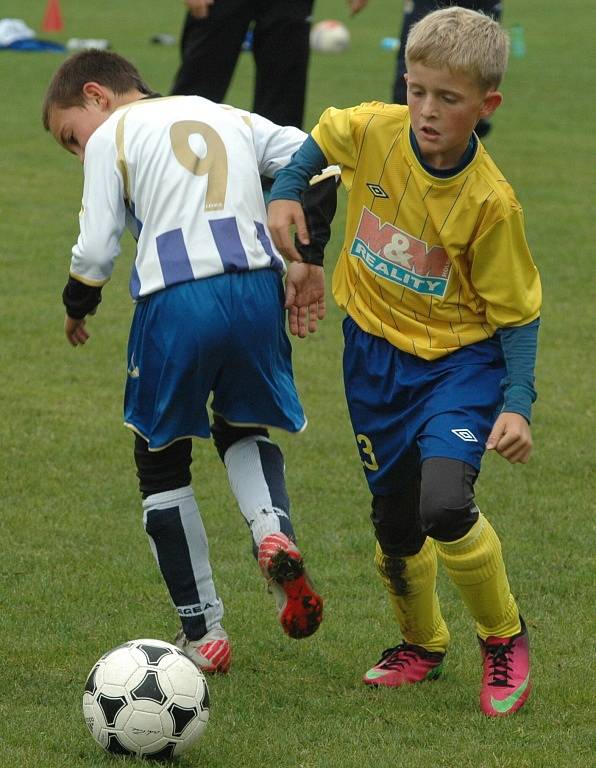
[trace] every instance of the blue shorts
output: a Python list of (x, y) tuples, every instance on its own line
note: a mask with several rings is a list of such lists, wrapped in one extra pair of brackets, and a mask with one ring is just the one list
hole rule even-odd
[(295, 388), (291, 360), (291, 346), (284, 327), (283, 288), (280, 274), (268, 268), (254, 271), (225, 274), (172, 286), (149, 296), (136, 305), (128, 346), (128, 374), (125, 394), (124, 423), (147, 440), (150, 450), (160, 450), (181, 437), (210, 437), (207, 403), (212, 392), (211, 408), (231, 424), (276, 427), (292, 432), (302, 431), (307, 423)]
[(401, 351), (383, 339), (362, 331), (351, 318), (346, 317), (343, 324), (345, 346), (343, 363), (345, 392), (353, 428), (368, 484), (373, 494), (388, 495), (398, 492), (400, 476), (412, 473), (412, 461), (419, 466), (427, 458), (440, 457), (461, 460), (479, 470), (486, 440), (502, 405), (501, 381), (507, 376), (500, 342), (494, 338), (464, 347), (437, 360), (429, 361)]

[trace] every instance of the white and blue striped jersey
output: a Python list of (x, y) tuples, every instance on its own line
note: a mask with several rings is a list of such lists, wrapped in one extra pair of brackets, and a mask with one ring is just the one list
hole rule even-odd
[(273, 177), (305, 140), (306, 134), (294, 127), (281, 127), (260, 116), (191, 95), (139, 100), (116, 110), (91, 136), (85, 148), (83, 200), (80, 215), (80, 234), (72, 252), (70, 275), (89, 286), (101, 286), (109, 280), (120, 249), (120, 239), (127, 226), (137, 241), (137, 250), (129, 287), (134, 300), (175, 284), (224, 273), (269, 268), (284, 271), (285, 266), (270, 237), (259, 175)]

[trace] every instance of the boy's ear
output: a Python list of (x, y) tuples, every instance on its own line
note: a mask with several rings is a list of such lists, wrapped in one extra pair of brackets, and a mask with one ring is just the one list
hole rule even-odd
[(489, 91), (484, 98), (483, 105), (480, 112), (480, 118), (486, 118), (493, 114), (503, 101), (503, 96), (501, 92), (497, 91)]
[(109, 90), (95, 81), (85, 82), (82, 91), (87, 103), (93, 104), (101, 109), (105, 109), (109, 106), (111, 99)]

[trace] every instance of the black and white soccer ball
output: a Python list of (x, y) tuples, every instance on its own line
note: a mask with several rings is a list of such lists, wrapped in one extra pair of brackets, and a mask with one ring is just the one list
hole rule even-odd
[(209, 695), (207, 683), (203, 674), (182, 651), (172, 644), (152, 639), (139, 639), (122, 644), (104, 654), (92, 668), (86, 682), (83, 697), (83, 714), (91, 734), (101, 747), (114, 754), (147, 757), (154, 759), (170, 759), (188, 750), (204, 733), (209, 717)]

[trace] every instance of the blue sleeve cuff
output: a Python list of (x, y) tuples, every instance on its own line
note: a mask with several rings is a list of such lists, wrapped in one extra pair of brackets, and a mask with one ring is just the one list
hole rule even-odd
[(328, 165), (326, 158), (314, 139), (309, 135), (300, 148), (293, 154), (289, 164), (280, 170), (276, 175), (270, 195), (269, 201), (280, 199), (301, 201), (301, 194), (309, 185), (310, 179)]
[(530, 424), (531, 416), (531, 407), (537, 396), (534, 386), (535, 378), (534, 374), (535, 368), (538, 333), (540, 322), (539, 318), (521, 327), (500, 328), (497, 333), (503, 352), (507, 372), (507, 376), (502, 380), (501, 385), (504, 391), (504, 403), (501, 411), (521, 414)]

